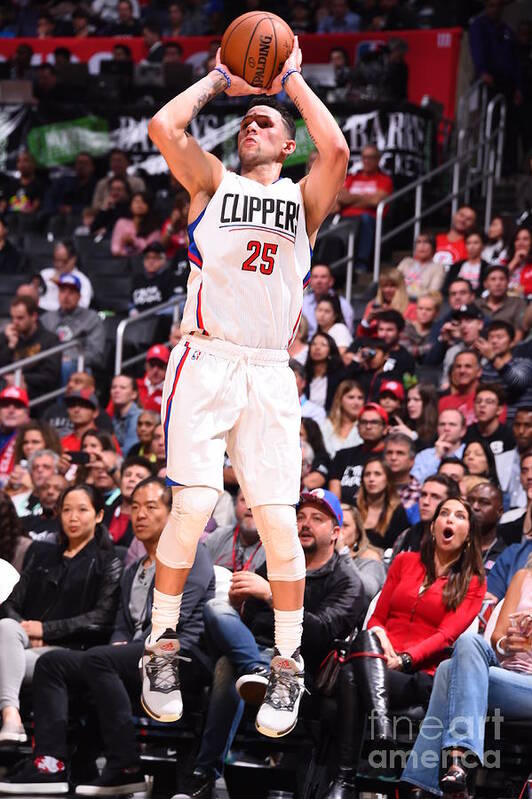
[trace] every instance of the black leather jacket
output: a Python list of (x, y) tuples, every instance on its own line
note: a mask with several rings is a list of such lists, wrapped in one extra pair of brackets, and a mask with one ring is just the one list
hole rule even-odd
[(59, 545), (42, 542), (33, 543), (26, 554), (25, 565), (21, 578), (10, 597), (0, 609), (3, 616), (18, 620), (42, 620), (44, 642), (82, 649), (95, 644), (107, 642), (112, 629), (119, 598), (122, 564), (119, 558), (111, 551), (102, 550), (94, 538), (72, 558), (63, 558), (63, 548)]

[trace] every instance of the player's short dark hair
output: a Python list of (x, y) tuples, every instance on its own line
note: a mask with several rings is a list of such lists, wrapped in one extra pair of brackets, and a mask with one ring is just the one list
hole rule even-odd
[(396, 326), (399, 333), (402, 332), (405, 326), (405, 320), (402, 314), (398, 311), (394, 309), (379, 311), (376, 315), (377, 322), (385, 322), (393, 324)]
[(170, 511), (172, 506), (172, 491), (170, 487), (166, 485), (165, 481), (161, 478), (156, 476), (149, 476), (139, 482), (135, 487), (130, 498), (133, 500), (137, 491), (146, 486), (152, 484), (158, 485), (161, 489), (162, 493), (162, 499), (168, 510)]
[(294, 118), (288, 108), (273, 97), (260, 95), (253, 98), (249, 103), (246, 112), (256, 106), (266, 106), (275, 110), (278, 111), (282, 118), (290, 138), (295, 140), (296, 132), (296, 126)]
[(507, 332), (509, 336), (511, 341), (513, 341), (515, 334), (515, 330), (514, 326), (510, 323), (504, 320), (494, 320), (488, 324), (486, 328), (486, 335), (493, 331), (499, 330), (503, 330)]

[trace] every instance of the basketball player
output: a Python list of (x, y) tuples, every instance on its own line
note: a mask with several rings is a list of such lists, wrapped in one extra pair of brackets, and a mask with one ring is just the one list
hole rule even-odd
[(183, 339), (172, 351), (163, 391), (162, 414), (167, 452), (167, 479), (173, 490), (173, 510), (158, 545), (151, 634), (142, 657), (144, 710), (160, 721), (176, 721), (183, 711), (178, 676), (178, 641), (176, 631), (185, 581), (195, 558), (197, 543), (223, 488), (222, 468), (226, 450), (254, 518), (265, 550), (275, 623), (275, 648), (266, 695), (257, 715), (256, 729), (272, 738), (286, 734), (295, 726), (303, 687), (303, 661), (300, 655), (305, 563), (298, 537), (294, 505), (298, 502), (301, 465), (299, 436), (300, 408), (294, 376), (288, 365), (287, 349), (296, 333), (301, 315), (303, 287), (309, 278), (312, 243), (345, 178), (349, 150), (344, 137), (331, 114), (306, 83), (300, 71), (302, 57), (296, 37), (290, 58), (267, 94), (273, 95), (284, 89), (302, 116), (319, 153), (309, 173), (298, 183), (279, 177), (284, 160), (295, 150), (295, 124), (287, 111), (270, 98), (252, 102), (237, 133), (241, 174), (230, 173), (214, 155), (204, 151), (186, 129), (192, 119), (211, 100), (223, 92), (233, 97), (261, 93), (233, 74), (218, 60), (215, 69), (164, 106), (149, 123), (149, 134), (167, 162), (172, 173), (190, 194), (189, 255), (191, 270), (182, 325)]

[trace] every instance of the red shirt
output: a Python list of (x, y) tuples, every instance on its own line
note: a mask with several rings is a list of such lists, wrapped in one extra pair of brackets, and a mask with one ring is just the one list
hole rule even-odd
[(458, 261), (467, 259), (468, 256), (463, 237), (454, 241), (449, 241), (448, 233), (436, 235), (436, 250), (432, 261), (445, 266), (449, 266)]
[(466, 421), (467, 426), (477, 421), (474, 408), (475, 393), (474, 392), (464, 395), (454, 394), (448, 395), (440, 398), (438, 404), (438, 412), (441, 414), (444, 410), (453, 409), (461, 411)]
[(532, 264), (526, 264), (521, 271), (520, 278), (520, 282), (523, 288), (523, 293), (525, 297), (532, 294)]
[(439, 663), (448, 657), (447, 649), (451, 646), (461, 633), (465, 631), (479, 613), (486, 590), (486, 581), (477, 577), (472, 577), (467, 594), (456, 610), (450, 611), (445, 608), (442, 599), (442, 592), (448, 577), (440, 577), (420, 595), (419, 590), (425, 578), (426, 571), (421, 561), (420, 553), (406, 552), (396, 556), (391, 565), (379, 599), (367, 627), (383, 627), (396, 652), (407, 652), (412, 658), (414, 667), (433, 675)]
[[(344, 188), (352, 194), (373, 194), (378, 191), (383, 191), (390, 195), (393, 191), (393, 184), (391, 178), (382, 172), (379, 171), (374, 174), (367, 175), (362, 172), (348, 175), (344, 184)], [(366, 214), (376, 217), (376, 208), (364, 207), (347, 206), (341, 210), (341, 217), (351, 217)]]
[(68, 435), (61, 438), (61, 444), (63, 452), (69, 451), (76, 452), (81, 451), (81, 439), (77, 437), (74, 433)]
[(156, 385), (150, 384), (146, 377), (137, 380), (137, 387), (139, 394), (139, 404), (146, 410), (154, 411), (160, 414), (161, 410), (162, 393), (164, 381)]

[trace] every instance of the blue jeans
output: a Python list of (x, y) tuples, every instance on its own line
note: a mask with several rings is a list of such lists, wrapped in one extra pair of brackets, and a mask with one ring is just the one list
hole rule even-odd
[(374, 217), (368, 214), (362, 214), (357, 217), (359, 224), (358, 231), (356, 235), (356, 257), (355, 261), (357, 269), (362, 269), (369, 270), (374, 245), (376, 221)]
[[(493, 765), (493, 755), (487, 752), (484, 758), (485, 721), (494, 725), (494, 741), (500, 739), (500, 724), (504, 717), (515, 719), (532, 719), (532, 675), (510, 671), (500, 667), (495, 653), (482, 636), (475, 634), (463, 634), (456, 642), (452, 658), (440, 664), (436, 673), (428, 710), (402, 776), (403, 780), (440, 796), (442, 792), (439, 787), (441, 751), (445, 749), (461, 748), (474, 753), (481, 762), (485, 760), (485, 766)], [(488, 710), (492, 712), (493, 716), (488, 716)]]
[(196, 765), (210, 774), (214, 773), (218, 778), (222, 773), (225, 760), (240, 723), (244, 708), (244, 702), (239, 697), (235, 687), (235, 675), (247, 672), (259, 664), (269, 666), (272, 654), (270, 649), (259, 648), (251, 632), (241, 620), (239, 613), (224, 600), (212, 599), (204, 607), (205, 631), (210, 646), (219, 657), (215, 668), (206, 721)]

